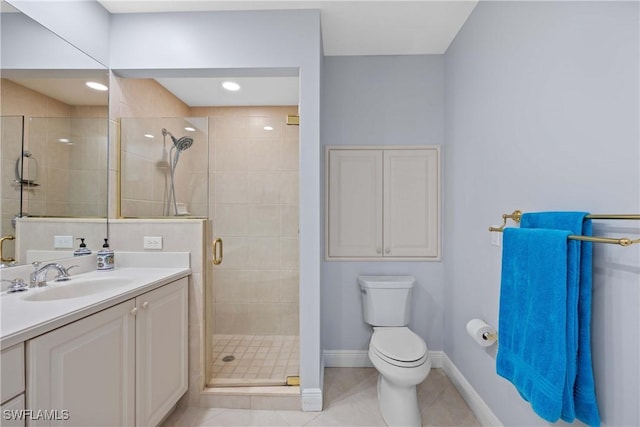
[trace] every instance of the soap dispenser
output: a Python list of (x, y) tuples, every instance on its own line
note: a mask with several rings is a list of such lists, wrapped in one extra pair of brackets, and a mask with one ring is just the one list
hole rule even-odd
[(80, 240), (81, 242), (78, 249), (74, 251), (74, 256), (78, 256), (89, 255), (92, 253), (90, 249), (87, 248), (85, 242), (84, 243), (85, 238), (78, 238), (75, 240)]
[(114, 261), (114, 252), (109, 246), (107, 237), (106, 239), (105, 237), (104, 242), (102, 249), (97, 252), (97, 270), (102, 271), (106, 271), (113, 270), (115, 266)]

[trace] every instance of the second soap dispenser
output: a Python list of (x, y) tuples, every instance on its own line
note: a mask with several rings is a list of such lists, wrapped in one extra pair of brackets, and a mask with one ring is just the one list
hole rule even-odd
[(114, 251), (110, 248), (108, 243), (108, 239), (104, 238), (104, 243), (102, 249), (97, 252), (97, 270), (106, 271), (113, 270), (115, 266), (114, 259)]

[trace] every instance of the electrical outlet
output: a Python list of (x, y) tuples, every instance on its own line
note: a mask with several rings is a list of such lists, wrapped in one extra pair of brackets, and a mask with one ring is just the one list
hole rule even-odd
[(163, 246), (162, 241), (162, 237), (160, 236), (144, 236), (143, 244), (143, 248), (146, 249), (158, 250), (162, 249)]
[(63, 249), (73, 248), (73, 236), (63, 235), (55, 235), (54, 238), (54, 248), (59, 249)]

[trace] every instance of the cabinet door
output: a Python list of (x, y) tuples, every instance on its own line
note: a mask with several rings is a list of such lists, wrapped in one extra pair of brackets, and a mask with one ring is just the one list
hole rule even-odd
[(328, 185), (328, 257), (382, 257), (382, 151), (361, 149), (347, 150), (329, 150)]
[(135, 376), (135, 318), (132, 314), (134, 302), (128, 301), (28, 341), (27, 346), (27, 408), (35, 411), (40, 410), (68, 411), (69, 420), (30, 420), (28, 425), (101, 426), (133, 426), (135, 413), (134, 406)]
[(185, 278), (135, 298), (138, 311), (136, 329), (136, 426), (156, 426), (185, 392), (188, 386), (188, 292), (187, 279)]
[(439, 257), (439, 214), (438, 151), (434, 149), (384, 150), (384, 256), (401, 257)]

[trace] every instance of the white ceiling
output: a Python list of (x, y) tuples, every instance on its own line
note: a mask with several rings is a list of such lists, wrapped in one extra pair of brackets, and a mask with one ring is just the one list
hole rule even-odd
[(324, 53), (326, 56), (341, 55), (397, 55), (420, 54), (440, 54), (444, 53), (476, 5), (478, 0), (447, 0), (381, 1), (359, 0), (353, 1), (333, 0), (325, 1), (303, 0), (273, 1), (269, 0), (253, 1), (190, 0), (170, 1), (146, 0), (98, 0), (111, 13), (244, 10), (301, 9), (320, 9)]
[[(110, 13), (122, 13), (251, 10), (300, 9), (320, 9), (324, 53), (326, 56), (440, 54), (444, 53), (476, 5), (478, 0), (344, 1), (340, 0), (326, 1), (302, 0), (276, 1), (267, 0), (255, 1), (184, 0), (176, 1), (141, 0), (98, 0)], [(235, 78), (242, 88), (239, 92), (227, 92), (220, 87), (223, 78), (159, 79), (156, 80), (189, 106), (243, 105), (298, 105), (298, 79), (293, 77)]]
[[(289, 106), (298, 104), (299, 82), (298, 77), (242, 77), (236, 78), (204, 77), (202, 78), (159, 78), (155, 80), (179, 98), (186, 104), (192, 107), (221, 106)], [(222, 83), (230, 80), (240, 84), (240, 90), (233, 93), (222, 88)]]
[[(303, 9), (320, 9), (324, 54), (328, 56), (439, 54), (444, 53), (476, 5), (478, 0), (446, 0), (382, 1), (358, 0), (354, 1), (332, 0), (325, 1), (303, 0), (274, 1), (268, 0), (249, 1), (239, 0), (226, 1), (208, 0), (97, 0), (111, 13), (173, 12), (192, 11)], [(298, 105), (298, 77), (272, 77), (256, 78), (228, 76), (224, 78), (214, 77), (184, 78), (160, 78), (156, 80), (189, 106), (284, 105)], [(99, 105), (96, 100), (86, 101), (75, 96), (76, 92), (68, 85), (74, 82), (69, 80), (63, 89), (53, 92), (60, 81), (54, 84), (38, 81), (23, 80), (19, 83), (72, 105)], [(242, 86), (239, 92), (228, 92), (220, 87), (223, 80), (234, 80)], [(83, 80), (77, 87), (85, 91)]]

